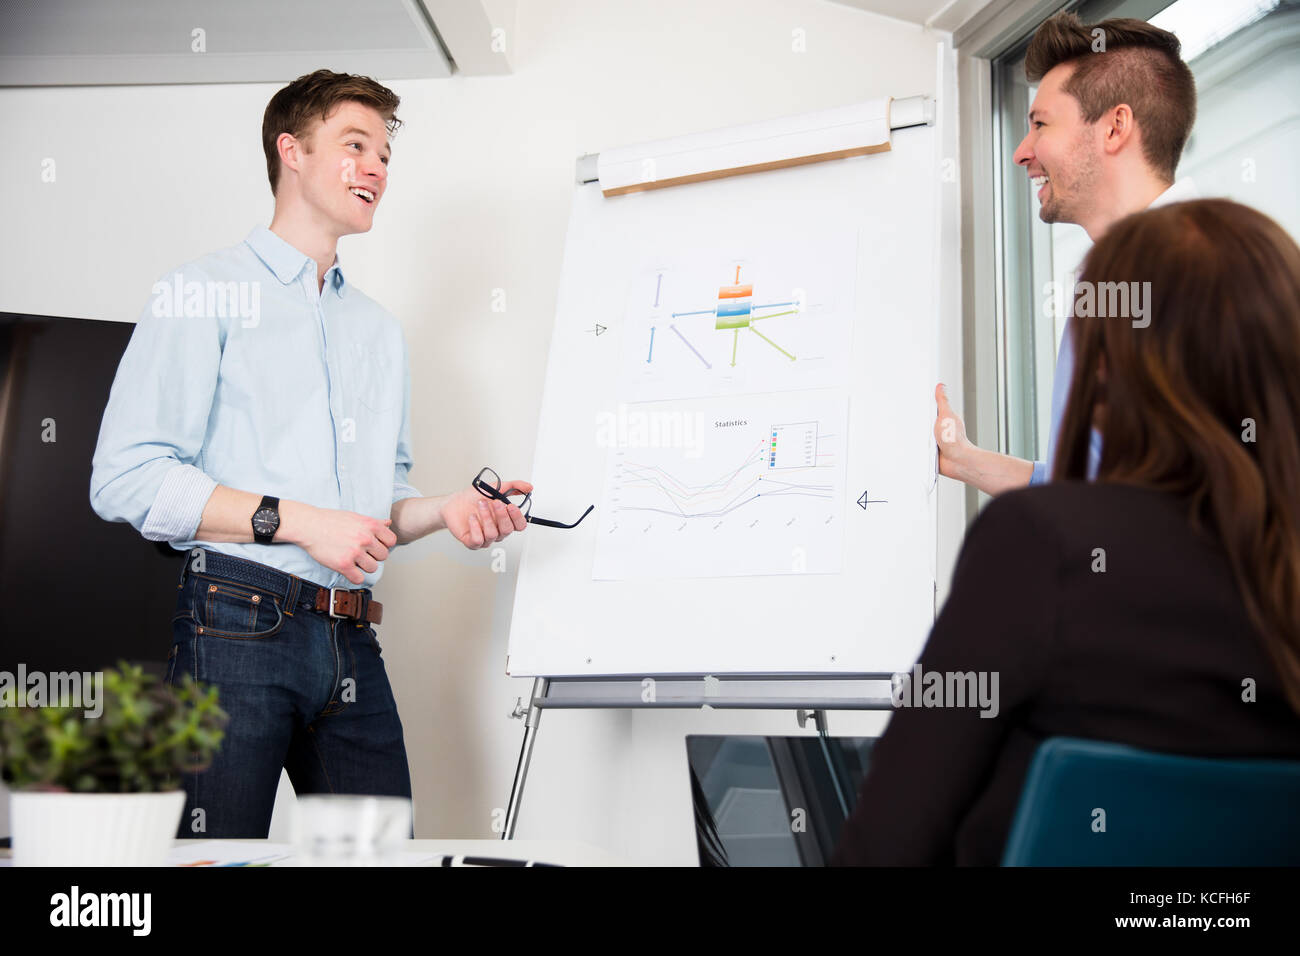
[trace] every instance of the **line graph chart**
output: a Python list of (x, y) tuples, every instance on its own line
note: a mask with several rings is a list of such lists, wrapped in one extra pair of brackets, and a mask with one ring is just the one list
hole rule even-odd
[(653, 578), (839, 572), (842, 560), (847, 398), (833, 389), (773, 395), (758, 395), (691, 403), (663, 403), (650, 414), (680, 415), (685, 406), (703, 422), (694, 443), (616, 447), (609, 454), (593, 574), (596, 579)]

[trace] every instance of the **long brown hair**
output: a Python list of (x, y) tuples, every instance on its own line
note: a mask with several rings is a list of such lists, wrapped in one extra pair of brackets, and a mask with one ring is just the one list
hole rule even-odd
[[(1096, 416), (1105, 439), (1096, 480), (1141, 485), (1173, 493), (1186, 501), (1191, 519), (1220, 540), (1251, 618), (1279, 672), (1291, 706), (1300, 712), (1300, 248), (1276, 222), (1254, 209), (1220, 198), (1172, 204), (1132, 215), (1114, 224), (1088, 253), (1075, 297), (1076, 316), (1071, 320), (1077, 362), (1058, 438), (1053, 478), (1085, 478), (1090, 432)], [(1102, 283), (1126, 283), (1139, 295), (1147, 288), (1144, 313), (1124, 316), (1097, 315)]]

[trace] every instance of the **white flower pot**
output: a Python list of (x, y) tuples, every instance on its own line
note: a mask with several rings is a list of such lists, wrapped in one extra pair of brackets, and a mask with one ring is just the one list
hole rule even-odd
[(10, 821), (13, 838), (13, 866), (163, 866), (176, 836), (185, 804), (185, 792), (177, 790), (154, 793), (61, 793), (16, 791), (10, 793)]

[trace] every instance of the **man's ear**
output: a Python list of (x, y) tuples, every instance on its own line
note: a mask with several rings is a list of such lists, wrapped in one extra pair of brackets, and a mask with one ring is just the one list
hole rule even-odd
[(276, 141), (277, 150), (283, 170), (291, 169), (297, 172), (301, 163), (301, 155), (306, 151), (301, 143), (293, 134), (287, 132), (279, 134)]
[(1107, 154), (1114, 155), (1137, 138), (1136, 124), (1131, 107), (1124, 102), (1109, 110), (1101, 119), (1104, 128), (1103, 149)]

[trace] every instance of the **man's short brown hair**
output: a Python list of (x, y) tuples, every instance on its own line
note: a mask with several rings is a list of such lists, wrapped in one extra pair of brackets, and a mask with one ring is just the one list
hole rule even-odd
[(387, 134), (391, 136), (402, 124), (394, 114), (401, 100), (394, 92), (368, 77), (325, 70), (318, 70), (298, 78), (276, 93), (268, 104), (264, 114), (262, 136), (268, 175), (273, 194), (276, 192), (281, 165), (277, 145), (278, 136), (287, 132), (300, 139), (306, 138), (316, 120), (324, 122), (339, 104), (346, 101), (354, 101), (377, 110), (385, 122)]
[(1026, 55), (1025, 70), (1028, 81), (1036, 82), (1057, 65), (1068, 62), (1075, 66), (1063, 89), (1078, 101), (1085, 121), (1093, 124), (1107, 111), (1122, 103), (1129, 105), (1140, 131), (1143, 154), (1150, 166), (1169, 182), (1173, 181), (1176, 168), (1195, 119), (1196, 95), (1193, 75), (1182, 58), (1179, 38), (1142, 20), (1122, 18), (1104, 20), (1089, 28), (1073, 13), (1059, 13), (1041, 24), (1031, 39)]

